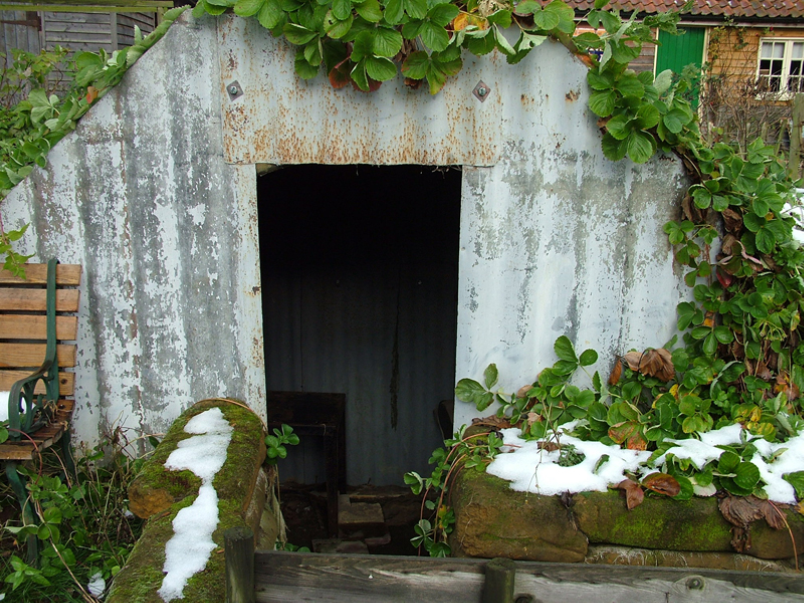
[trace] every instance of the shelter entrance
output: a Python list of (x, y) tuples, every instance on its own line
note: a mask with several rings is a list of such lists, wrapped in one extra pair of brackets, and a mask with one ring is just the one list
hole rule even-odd
[[(431, 451), (443, 440), (434, 415), (440, 401), (454, 398), (461, 171), (419, 166), (382, 167), (301, 165), (283, 167), (258, 179), (258, 197), (266, 382), (268, 392), (306, 392), (345, 396), (345, 477), (349, 485), (402, 486), (404, 472), (414, 470), (424, 474)], [(326, 454), (333, 454), (324, 437), (302, 437), (301, 444), (289, 450), (288, 458), (280, 464), (280, 478), (304, 484), (322, 484), (327, 478)]]

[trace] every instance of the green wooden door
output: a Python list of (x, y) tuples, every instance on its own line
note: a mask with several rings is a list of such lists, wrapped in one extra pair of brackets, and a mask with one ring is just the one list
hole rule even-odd
[[(669, 68), (676, 74), (680, 74), (687, 65), (693, 64), (700, 68), (703, 62), (703, 57), (705, 37), (705, 28), (688, 28), (679, 28), (679, 31), (685, 31), (683, 35), (676, 36), (660, 31), (659, 38), (661, 45), (657, 47), (656, 68), (654, 74), (658, 74)], [(698, 94), (696, 89), (694, 105), (697, 109)]]

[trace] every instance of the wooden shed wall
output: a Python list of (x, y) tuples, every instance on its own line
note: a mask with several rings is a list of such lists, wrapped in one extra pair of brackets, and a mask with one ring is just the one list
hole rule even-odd
[(36, 53), (40, 51), (42, 41), (38, 13), (29, 11), (0, 11), (0, 51), (6, 55), (6, 64), (11, 64), (11, 49), (21, 49)]

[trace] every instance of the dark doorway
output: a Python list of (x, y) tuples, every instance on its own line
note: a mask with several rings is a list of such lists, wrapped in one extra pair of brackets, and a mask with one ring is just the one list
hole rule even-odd
[[(259, 178), (258, 191), (266, 377), (268, 391), (337, 393), (346, 395), (346, 472), (348, 484), (401, 485), (405, 471), (427, 472), (430, 452), (442, 442), (433, 412), (440, 401), (453, 398), (456, 333), (461, 172), (457, 170), (410, 166), (379, 167), (302, 165), (285, 167)], [(309, 485), (325, 481), (324, 447), (319, 438), (306, 438), (280, 465), (281, 478)]]

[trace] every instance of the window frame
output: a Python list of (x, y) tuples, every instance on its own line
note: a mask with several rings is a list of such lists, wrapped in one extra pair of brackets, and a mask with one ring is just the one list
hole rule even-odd
[(792, 100), (797, 93), (804, 93), (804, 73), (800, 74), (802, 83), (800, 92), (792, 91), (788, 89), (790, 74), (790, 68), (793, 60), (802, 60), (804, 63), (804, 58), (800, 59), (793, 59), (792, 54), (792, 50), (795, 43), (799, 43), (804, 44), (804, 36), (800, 37), (760, 37), (757, 53), (756, 81), (758, 86), (762, 81), (770, 81), (771, 75), (761, 75), (762, 50), (765, 43), (784, 43), (784, 51), (782, 59), (782, 70), (780, 82), (781, 91), (762, 91), (757, 95), (757, 99), (784, 101)]

